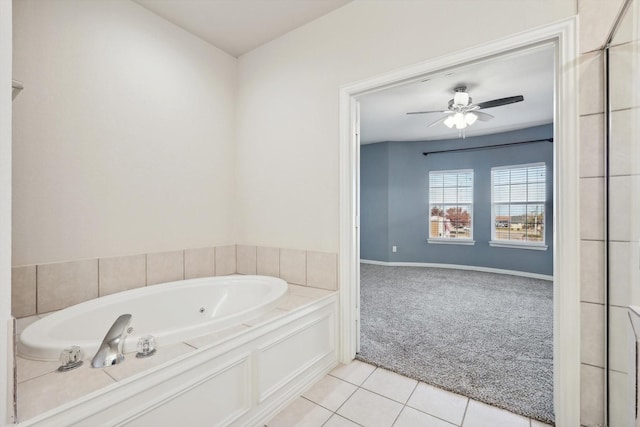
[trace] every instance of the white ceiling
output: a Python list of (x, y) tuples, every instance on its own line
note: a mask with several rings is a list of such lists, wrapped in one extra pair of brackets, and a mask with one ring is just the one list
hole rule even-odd
[(466, 85), (474, 104), (495, 99), (519, 95), (523, 95), (524, 101), (508, 105), (480, 110), (495, 116), (491, 120), (484, 122), (479, 121), (465, 130), (467, 137), (509, 131), (553, 122), (554, 107), (554, 49), (552, 45), (546, 45), (423, 77), (416, 81), (359, 97), (361, 108), (361, 144), (390, 141), (432, 140), (458, 138), (459, 132), (440, 123), (432, 127), (427, 127), (443, 115), (439, 113), (407, 115), (411, 111), (445, 110), (449, 101), (453, 96), (453, 89), (460, 84)]
[[(361, 96), (361, 140), (363, 144), (387, 141), (432, 140), (458, 138), (460, 133), (441, 124), (429, 127), (441, 114), (406, 115), (409, 111), (445, 110), (455, 87), (462, 84), (466, 85), (474, 103), (523, 94), (523, 102), (482, 110), (496, 117), (486, 122), (479, 121), (465, 130), (466, 137), (509, 131), (553, 122), (554, 50), (552, 44), (425, 76), (409, 83)], [(350, 2), (352, 0), (133, 0), (142, 6), (232, 55), (237, 57), (290, 31), (322, 16)]]
[(290, 31), (322, 16), (350, 2), (352, 0), (133, 0), (137, 3), (230, 54), (237, 57)]

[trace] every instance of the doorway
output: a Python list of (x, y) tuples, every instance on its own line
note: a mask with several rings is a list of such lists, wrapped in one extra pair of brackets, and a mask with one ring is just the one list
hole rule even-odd
[(576, 332), (580, 324), (579, 299), (579, 266), (577, 262), (579, 251), (578, 207), (577, 120), (575, 18), (557, 23), (465, 51), (459, 52), (346, 86), (341, 89), (341, 236), (340, 240), (341, 362), (349, 362), (356, 354), (359, 331), (359, 279), (360, 239), (359, 188), (359, 143), (360, 129), (357, 97), (407, 82), (431, 74), (473, 63), (479, 63), (503, 54), (545, 43), (551, 43), (555, 46), (556, 58), (555, 76), (556, 80), (554, 106), (555, 110), (553, 184), (557, 200), (553, 207), (554, 281), (557, 285), (553, 291), (554, 331), (554, 400), (556, 424), (561, 425), (577, 425), (579, 421), (579, 336)]
[[(545, 44), (423, 77), (413, 82), (360, 96), (360, 249), (361, 332), (358, 359), (443, 389), (552, 424), (553, 420), (553, 224), (548, 213), (553, 212), (553, 117), (555, 45)], [(466, 118), (470, 121), (449, 127), (454, 118)]]

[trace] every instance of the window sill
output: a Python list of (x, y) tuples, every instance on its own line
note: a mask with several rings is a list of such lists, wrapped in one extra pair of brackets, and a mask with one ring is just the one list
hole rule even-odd
[(489, 241), (489, 245), (493, 247), (498, 247), (518, 249), (545, 251), (549, 248), (546, 244), (522, 243), (503, 241)]
[(444, 239), (430, 238), (426, 240), (430, 244), (435, 244), (456, 245), (475, 245), (475, 241), (470, 239)]

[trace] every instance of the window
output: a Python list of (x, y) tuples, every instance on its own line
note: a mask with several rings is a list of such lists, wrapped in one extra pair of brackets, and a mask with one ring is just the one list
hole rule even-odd
[(492, 217), (493, 221), (492, 246), (522, 246), (534, 249), (546, 249), (545, 240), (546, 167), (544, 163), (492, 168)]
[(430, 226), (429, 237), (429, 242), (434, 243), (452, 242), (472, 244), (473, 231), (472, 227), (473, 187), (473, 170), (455, 170), (451, 171), (429, 172), (429, 222)]

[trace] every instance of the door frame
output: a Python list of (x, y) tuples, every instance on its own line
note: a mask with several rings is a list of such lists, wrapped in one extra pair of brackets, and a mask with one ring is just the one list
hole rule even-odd
[(346, 364), (355, 357), (358, 340), (357, 332), (359, 319), (359, 186), (359, 149), (358, 96), (405, 83), (431, 73), (493, 58), (506, 53), (536, 45), (550, 43), (554, 45), (556, 53), (554, 95), (554, 193), (553, 216), (554, 268), (553, 272), (554, 398), (556, 426), (572, 426), (580, 424), (580, 294), (579, 171), (577, 70), (578, 66), (577, 32), (577, 17), (573, 17), (475, 47), (450, 54), (346, 85), (340, 88), (340, 246), (339, 273), (340, 291), (339, 360)]

